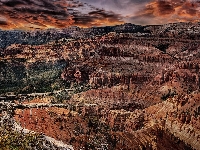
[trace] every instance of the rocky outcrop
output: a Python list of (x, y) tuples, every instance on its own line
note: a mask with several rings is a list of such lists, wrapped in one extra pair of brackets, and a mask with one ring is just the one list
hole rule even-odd
[(89, 76), (93, 69), (92, 67), (88, 67), (85, 63), (85, 65), (79, 65), (71, 67), (66, 67), (64, 71), (63, 71), (61, 75), (62, 79), (66, 81), (67, 82), (75, 82), (79, 83), (82, 82), (87, 83), (89, 80)]
[(108, 72), (100, 71), (99, 72), (95, 72), (90, 75), (90, 80), (89, 82), (92, 87), (97, 87), (95, 88), (102, 87), (111, 87), (118, 84), (124, 85), (137, 84), (141, 84), (145, 82), (149, 81), (150, 76), (142, 74), (136, 73), (130, 74), (116, 73), (116, 74)]

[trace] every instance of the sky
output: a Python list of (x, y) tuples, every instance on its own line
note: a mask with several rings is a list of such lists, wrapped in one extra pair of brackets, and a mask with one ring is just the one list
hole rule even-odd
[(95, 26), (101, 26), (114, 25), (126, 23), (140, 24), (141, 25), (164, 24), (174, 22), (194, 22), (199, 21), (200, 15), (200, 0), (0, 0), (0, 29), (33, 29), (38, 28), (42, 29), (51, 28), (64, 28), (70, 26), (90, 27)]

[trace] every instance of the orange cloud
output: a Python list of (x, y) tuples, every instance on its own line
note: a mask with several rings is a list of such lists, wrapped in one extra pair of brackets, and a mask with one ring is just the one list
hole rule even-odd
[(173, 22), (189, 22), (187, 21), (193, 22), (198, 21), (200, 16), (200, 2), (196, 1), (186, 0), (153, 0), (153, 1), (147, 4), (144, 9), (138, 12), (137, 14), (130, 18), (132, 21), (133, 22), (135, 21), (144, 24), (163, 24)]
[(155, 1), (157, 2), (153, 2), (147, 5), (145, 11), (145, 13), (151, 13), (156, 16), (164, 16), (169, 15), (173, 13), (174, 13), (175, 10), (172, 5), (169, 1)]
[(5, 0), (0, 2), (0, 14), (8, 21), (5, 23), (8, 26), (0, 24), (0, 27), (5, 28), (24, 28), (24, 29), (32, 27), (44, 28), (50, 26), (56, 27), (65, 26), (69, 25), (73, 23), (73, 21), (70, 15), (65, 9), (64, 7), (60, 5), (50, 1), (44, 0), (38, 1), (40, 0), (30, 0), (26, 1), (22, 0)]

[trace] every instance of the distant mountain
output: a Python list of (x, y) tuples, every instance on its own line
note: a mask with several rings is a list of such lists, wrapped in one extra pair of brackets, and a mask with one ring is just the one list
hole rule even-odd
[(5, 31), (4, 30), (0, 30), (0, 47), (4, 49), (5, 48), (10, 45), (15, 43), (16, 44), (22, 44), (33, 45), (44, 44), (51, 41), (57, 40), (63, 38), (69, 38), (70, 36), (69, 34), (61, 32), (58, 32), (54, 30), (44, 30), (30, 31), (9, 30)]
[(74, 39), (81, 38), (91, 38), (92, 36), (103, 35), (104, 35), (111, 32), (122, 33), (135, 33), (139, 36), (147, 35), (151, 37), (153, 36), (164, 37), (185, 37), (190, 39), (193, 38), (197, 38), (199, 35), (200, 24), (198, 23), (185, 23), (179, 22), (181, 23), (173, 23), (162, 25), (150, 25), (144, 26), (127, 23), (120, 25), (113, 26), (97, 27), (85, 28), (81, 28), (74, 26), (62, 29), (57, 29), (37, 30), (33, 31), (11, 30), (0, 30), (0, 48), (4, 49), (8, 46), (15, 43), (15, 44), (36, 45), (45, 44), (49, 42), (54, 41), (61, 39), (65, 39), (74, 38)]
[(135, 33), (139, 32), (143, 33), (146, 32), (150, 32), (148, 31), (144, 31), (145, 27), (139, 25), (135, 25), (130, 23), (125, 24), (113, 26), (100, 27), (84, 28), (74, 27), (76, 26), (66, 28), (64, 29), (54, 29), (40, 30), (32, 31), (12, 30), (0, 30), (0, 48), (4, 49), (8, 46), (12, 44), (34, 45), (36, 45), (45, 44), (52, 41), (60, 40), (58, 39), (80, 38), (84, 37), (85, 38), (90, 38), (91, 36), (102, 35), (106, 34), (110, 32), (125, 33)]

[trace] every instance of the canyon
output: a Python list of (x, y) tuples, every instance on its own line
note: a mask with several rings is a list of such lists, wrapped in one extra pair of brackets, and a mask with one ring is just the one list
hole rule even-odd
[[(156, 26), (139, 26), (131, 24), (126, 24), (110, 27), (88, 28), (69, 28), (58, 31), (54, 30), (49, 31), (47, 36), (47, 31), (37, 31), (37, 36), (41, 34), (48, 37), (46, 41), (42, 41), (35, 43), (25, 43), (18, 41), (5, 46), (1, 46), (0, 61), (0, 97), (5, 100), (0, 103), (2, 117), (5, 110), (11, 117), (20, 127), (36, 133), (41, 133), (65, 144), (74, 149), (105, 149), (144, 150), (142, 149), (153, 150), (159, 149), (166, 150), (199, 150), (200, 130), (200, 94), (199, 90), (200, 84), (200, 52), (199, 37), (198, 33), (200, 28), (200, 23), (176, 23)], [(33, 41), (36, 35), (34, 32), (25, 32), (24, 36), (32, 35)], [(57, 35), (55, 38), (51, 35)]]

